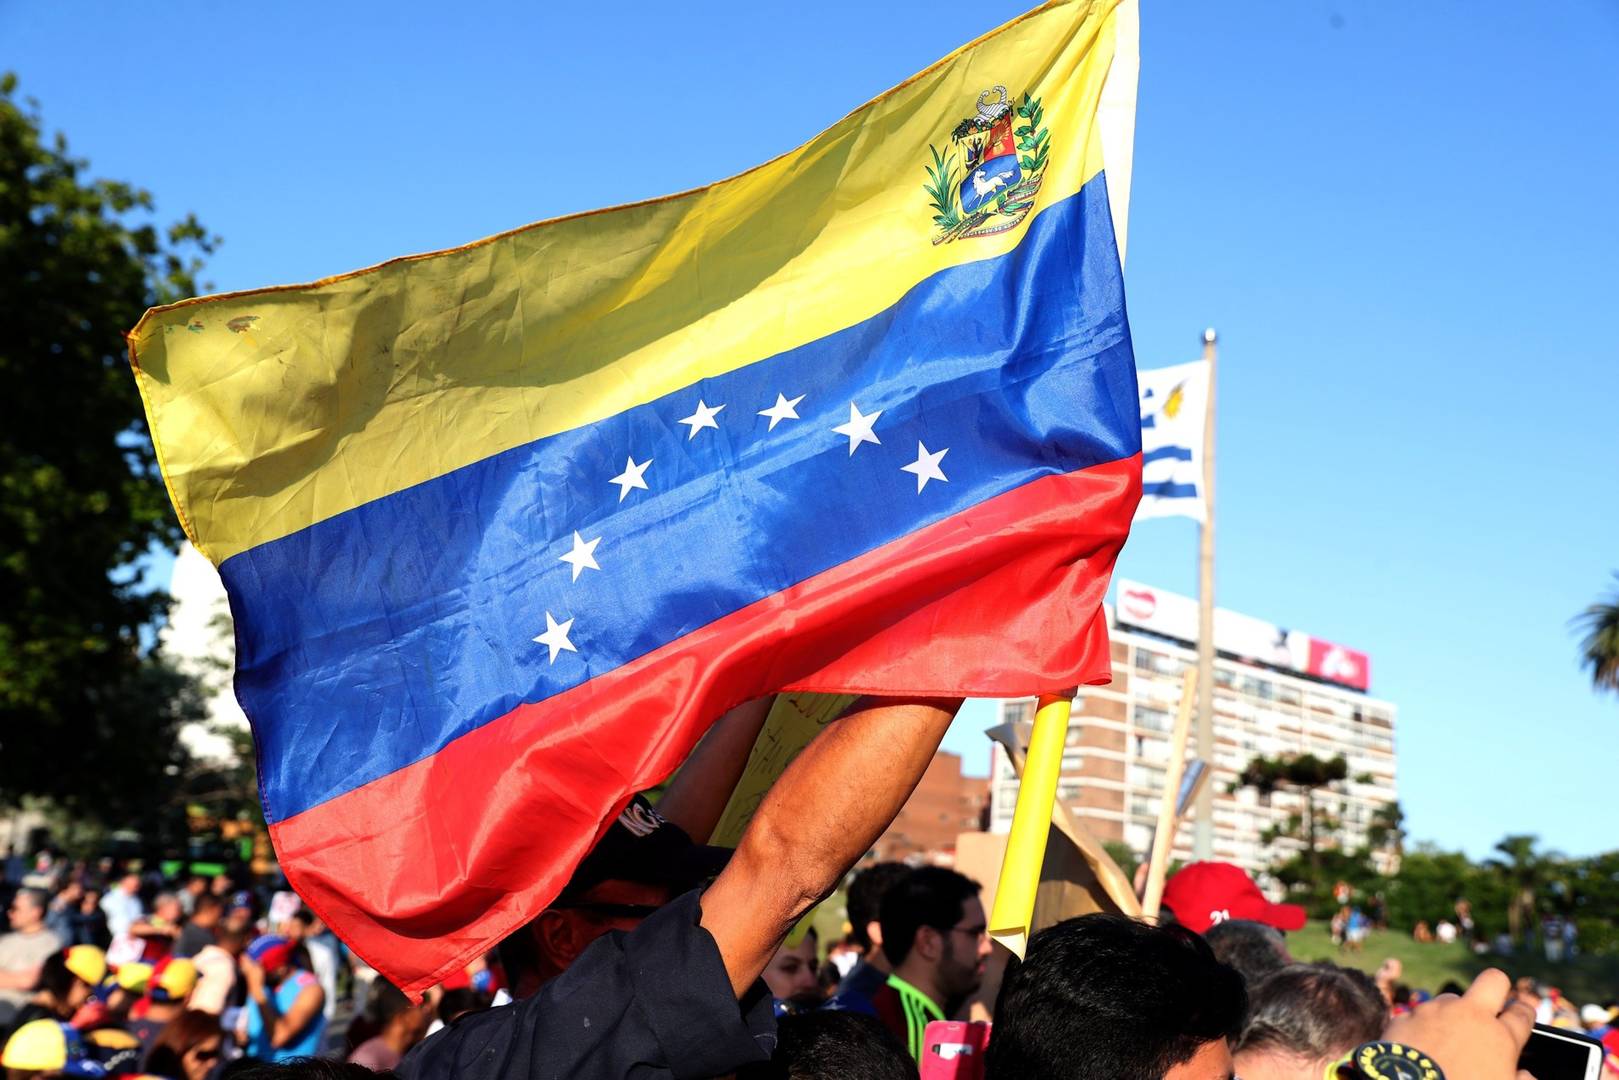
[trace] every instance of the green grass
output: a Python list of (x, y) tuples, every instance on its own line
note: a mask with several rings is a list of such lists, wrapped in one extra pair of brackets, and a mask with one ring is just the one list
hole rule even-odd
[(1443, 983), (1452, 978), (1466, 985), (1478, 972), (1495, 965), (1515, 977), (1527, 975), (1559, 989), (1577, 1004), (1606, 1001), (1619, 994), (1619, 957), (1596, 957), (1582, 954), (1571, 962), (1549, 965), (1539, 952), (1511, 957), (1476, 956), (1461, 944), (1416, 943), (1408, 934), (1396, 931), (1372, 932), (1362, 952), (1342, 952), (1331, 943), (1328, 925), (1312, 921), (1303, 930), (1288, 934), (1288, 946), (1295, 958), (1303, 961), (1328, 960), (1374, 973), (1384, 958), (1395, 957), (1401, 960), (1404, 972), (1402, 981), (1411, 987), (1436, 992)]

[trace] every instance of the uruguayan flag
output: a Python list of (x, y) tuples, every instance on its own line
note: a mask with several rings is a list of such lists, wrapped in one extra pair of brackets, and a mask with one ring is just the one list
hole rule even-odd
[(1200, 361), (1164, 368), (1138, 371), (1143, 460), (1143, 494), (1135, 519), (1180, 515), (1203, 521), (1206, 513), (1203, 486), (1203, 439), (1209, 372), (1207, 363)]

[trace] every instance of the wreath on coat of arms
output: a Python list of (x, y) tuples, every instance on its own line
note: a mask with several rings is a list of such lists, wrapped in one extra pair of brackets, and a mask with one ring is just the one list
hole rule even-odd
[(934, 213), (933, 220), (940, 230), (932, 239), (935, 245), (968, 237), (992, 235), (1014, 228), (1031, 211), (1047, 165), (1050, 143), (1040, 99), (1025, 93), (1022, 104), (1017, 106), (1005, 87), (997, 85), (979, 94), (975, 113), (957, 124), (944, 153), (930, 144), (932, 164), (923, 166), (927, 177), (924, 187)]

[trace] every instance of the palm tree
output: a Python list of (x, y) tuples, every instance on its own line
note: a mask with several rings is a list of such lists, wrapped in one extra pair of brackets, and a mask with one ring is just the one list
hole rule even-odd
[(1525, 929), (1533, 926), (1539, 896), (1547, 883), (1552, 868), (1549, 858), (1535, 850), (1539, 837), (1532, 835), (1508, 835), (1494, 846), (1505, 858), (1486, 860), (1487, 864), (1496, 870), (1508, 887), (1509, 895), (1507, 915), (1510, 935), (1516, 941), (1522, 941)]
[[(1595, 689), (1619, 692), (1619, 589), (1606, 600), (1592, 604), (1574, 620), (1586, 631), (1581, 646), (1582, 666), (1589, 668)], [(1615, 582), (1619, 585), (1619, 573), (1615, 573)]]

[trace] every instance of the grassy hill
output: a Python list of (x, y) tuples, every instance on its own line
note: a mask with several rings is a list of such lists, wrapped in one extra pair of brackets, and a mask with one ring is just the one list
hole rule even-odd
[(1603, 1002), (1619, 998), (1619, 957), (1578, 956), (1571, 962), (1548, 964), (1539, 952), (1511, 957), (1475, 956), (1462, 944), (1417, 943), (1406, 934), (1395, 931), (1373, 932), (1360, 953), (1342, 952), (1331, 941), (1326, 923), (1312, 922), (1302, 930), (1288, 935), (1288, 945), (1295, 958), (1305, 961), (1327, 960), (1373, 973), (1386, 957), (1400, 958), (1404, 969), (1403, 982), (1411, 987), (1436, 992), (1445, 981), (1454, 979), (1466, 985), (1478, 972), (1495, 965), (1515, 977), (1527, 975), (1559, 989), (1576, 1003)]

